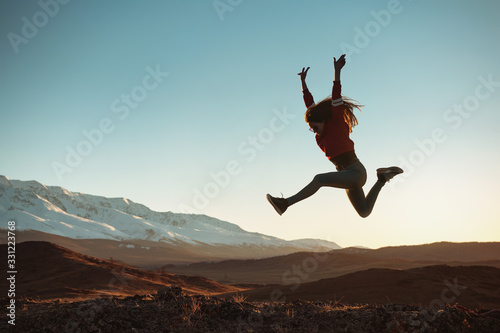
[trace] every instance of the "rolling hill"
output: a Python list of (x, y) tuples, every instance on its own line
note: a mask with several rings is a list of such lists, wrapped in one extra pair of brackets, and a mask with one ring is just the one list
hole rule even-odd
[[(39, 297), (43, 299), (63, 298), (80, 299), (117, 296), (129, 296), (152, 293), (165, 286), (175, 285), (183, 288), (186, 292), (211, 295), (226, 292), (240, 291), (240, 288), (225, 285), (200, 277), (181, 276), (165, 273), (141, 270), (119, 262), (101, 259), (81, 254), (48, 242), (23, 242), (16, 245), (16, 266), (18, 273), (16, 277), (16, 297)], [(7, 279), (2, 279), (0, 283), (1, 290), (8, 290)], [(0, 251), (7, 252), (7, 245), (0, 245)], [(2, 261), (2, 270), (7, 271), (6, 262)]]
[(500, 242), (482, 243), (459, 243), (441, 242), (414, 246), (390, 247), (373, 250), (352, 248), (322, 252), (301, 252), (269, 258), (250, 260), (227, 260), (216, 262), (203, 262), (184, 265), (168, 265), (165, 269), (170, 273), (202, 276), (226, 283), (264, 283), (282, 284), (300, 274), (302, 282), (308, 282), (327, 278), (331, 278), (355, 272), (375, 268), (400, 269), (407, 269), (433, 265), (469, 266), (474, 265), (490, 266), (500, 268)]

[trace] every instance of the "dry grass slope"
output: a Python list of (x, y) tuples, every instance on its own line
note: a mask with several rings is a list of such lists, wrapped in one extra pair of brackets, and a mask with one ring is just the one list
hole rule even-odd
[[(153, 294), (123, 298), (99, 299), (80, 302), (67, 303), (49, 302), (41, 303), (28, 300), (22, 301), (20, 305), (21, 310), (15, 327), (11, 327), (11, 332), (180, 332), (338, 332), (492, 332), (499, 332), (500, 320), (493, 318), (495, 313), (484, 311), (472, 314), (455, 307), (448, 307), (437, 310), (397, 304), (380, 306), (368, 305), (349, 306), (344, 304), (328, 302), (313, 302), (301, 301), (282, 303), (251, 303), (238, 299), (227, 299), (197, 295), (186, 295), (180, 288), (170, 287)], [(0, 324), (0, 330), (6, 330), (6, 324), (4, 320)]]

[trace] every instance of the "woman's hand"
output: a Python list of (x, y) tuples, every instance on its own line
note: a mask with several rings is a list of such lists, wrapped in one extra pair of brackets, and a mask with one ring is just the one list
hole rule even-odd
[(309, 67), (308, 66), (306, 70), (305, 66), (302, 70), (302, 72), (298, 73), (299, 77), (300, 75), (301, 81), (305, 81), (307, 73), (307, 71), (311, 68)]
[(335, 71), (340, 71), (344, 66), (346, 62), (345, 58), (345, 54), (343, 54), (337, 61), (335, 57), (334, 58), (334, 67)]
[(305, 67), (301, 70), (303, 71), (297, 74), (300, 76), (301, 80), (302, 89), (303, 91), (307, 90), (307, 86), (305, 81), (307, 73), (310, 67), (307, 67), (307, 70)]

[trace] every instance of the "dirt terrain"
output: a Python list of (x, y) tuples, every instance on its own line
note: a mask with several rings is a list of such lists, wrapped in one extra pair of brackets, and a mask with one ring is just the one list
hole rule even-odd
[[(110, 298), (68, 303), (48, 302), (42, 303), (30, 300), (21, 301), (19, 317), (15, 326), (9, 327), (12, 332), (143, 332), (214, 332), (219, 333), (232, 332), (370, 332), (438, 332), (442, 333), (469, 332), (491, 333), (500, 332), (500, 322), (499, 311), (483, 311), (473, 312), (462, 307), (447, 306), (441, 309), (430, 309), (414, 306), (397, 304), (381, 305), (349, 305), (333, 302), (317, 302), (299, 301), (280, 303), (262, 303), (248, 302), (240, 297), (230, 299), (185, 294), (180, 287), (167, 287), (153, 294), (128, 297), (122, 299)], [(3, 320), (0, 324), (0, 331), (7, 331), (7, 323)]]

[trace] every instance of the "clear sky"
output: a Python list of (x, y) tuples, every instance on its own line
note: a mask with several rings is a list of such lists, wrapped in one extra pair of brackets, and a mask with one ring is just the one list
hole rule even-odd
[[(245, 229), (287, 239), (323, 238), (345, 246), (362, 245), (370, 247), (449, 241), (500, 241), (499, 187), (500, 143), (500, 1), (300, 1), (296, 0), (114, 1), (43, 0), (39, 1), (0, 1), (0, 88), (1, 92), (0, 173), (12, 179), (33, 180), (74, 191), (110, 197), (125, 197), (159, 211), (201, 213), (234, 223)], [(342, 73), (343, 93), (365, 105), (352, 136), (357, 154), (369, 172), (365, 192), (376, 182), (376, 168), (399, 164), (406, 172), (384, 187), (372, 215), (364, 220), (357, 215), (343, 190), (329, 188), (290, 208), (283, 216), (278, 216), (265, 199), (265, 194), (292, 196), (317, 174), (335, 170), (316, 144), (303, 119), (304, 110), (298, 73), (305, 66), (311, 66), (306, 82), (317, 101), (330, 94), (333, 77), (333, 57), (346, 53), (349, 61)]]

